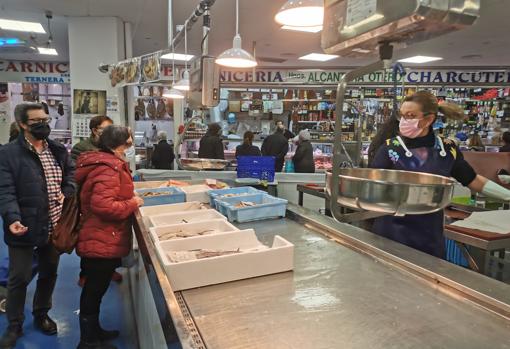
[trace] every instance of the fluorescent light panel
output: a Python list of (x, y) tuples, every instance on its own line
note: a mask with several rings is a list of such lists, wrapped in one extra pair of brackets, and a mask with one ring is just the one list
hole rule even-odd
[(167, 53), (169, 54), (162, 55), (161, 58), (164, 59), (180, 61), (190, 61), (195, 56), (191, 55), (187, 55), (178, 53)]
[(310, 54), (303, 56), (298, 59), (302, 60), (319, 61), (321, 61), (322, 62), (331, 60), (340, 57), (337, 55), (333, 55), (317, 53), (310, 53)]
[(46, 32), (41, 24), (37, 22), (33, 22), (21, 21), (5, 19), (0, 19), (0, 28), (3, 30), (18, 31), (36, 33), (46, 33)]
[(431, 62), (441, 60), (444, 58), (438, 57), (424, 56), (418, 55), (416, 56), (415, 56), (403, 59), (400, 59), (399, 62), (408, 63), (414, 63), (418, 64)]
[(302, 27), (300, 27), (292, 26), (285, 25), (281, 27), (281, 29), (286, 30), (298, 31), (314, 33), (320, 32), (323, 28), (322, 25), (318, 26)]
[(39, 54), (50, 55), (58, 55), (58, 53), (55, 48), (50, 48), (38, 47)]

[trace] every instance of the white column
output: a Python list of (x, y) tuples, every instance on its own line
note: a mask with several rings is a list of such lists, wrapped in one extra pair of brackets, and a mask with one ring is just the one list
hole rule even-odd
[[(68, 21), (70, 66), (71, 92), (73, 94), (75, 89), (99, 90), (106, 91), (107, 98), (118, 102), (118, 112), (106, 112), (113, 119), (115, 124), (126, 125), (126, 116), (124, 104), (124, 94), (122, 88), (112, 87), (107, 74), (101, 73), (97, 67), (102, 63), (115, 63), (126, 58), (124, 24), (119, 18), (113, 17), (70, 17)], [(81, 116), (73, 113), (72, 122), (73, 126)], [(73, 143), (79, 140), (73, 136)]]

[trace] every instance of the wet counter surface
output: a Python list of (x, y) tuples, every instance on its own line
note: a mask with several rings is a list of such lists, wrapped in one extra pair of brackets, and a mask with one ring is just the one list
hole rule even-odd
[(295, 266), (293, 272), (284, 273), (195, 289), (181, 292), (204, 341), (208, 349), (253, 348), (452, 348), (510, 348), (510, 321), (473, 304), (440, 291), (414, 276), (340, 244), (306, 228), (289, 218), (238, 225), (242, 228), (254, 228), (260, 240), (270, 246), (274, 235), (280, 235), (295, 245)]

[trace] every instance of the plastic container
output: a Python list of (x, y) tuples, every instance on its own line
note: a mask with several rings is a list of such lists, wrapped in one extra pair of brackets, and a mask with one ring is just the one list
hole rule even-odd
[(470, 265), (464, 256), (461, 250), (455, 242), (456, 241), (446, 238), (445, 237), (446, 253), (446, 260), (452, 263), (460, 266), (467, 267)]
[[(170, 204), (185, 202), (186, 198), (185, 194), (180, 188), (172, 187), (167, 187), (163, 188), (141, 189), (135, 191), (144, 199), (144, 206), (150, 206)], [(164, 195), (144, 197), (143, 194), (148, 192), (169, 193)]]
[(154, 215), (149, 217), (150, 222), (153, 227), (164, 226), (183, 223), (190, 223), (208, 221), (216, 219), (224, 219), (226, 218), (217, 211), (213, 209), (208, 209), (204, 210), (188, 211), (184, 212), (170, 213), (159, 215)]
[[(156, 245), (157, 252), (166, 272), (174, 291), (182, 290), (272, 274), (293, 270), (294, 262), (293, 256), (294, 245), (276, 234), (271, 246), (265, 246), (257, 239), (254, 230), (250, 230), (203, 236), (182, 240), (169, 240)], [(176, 263), (171, 261), (167, 254), (173, 251), (187, 251), (199, 249), (227, 251), (240, 250), (240, 252), (226, 255), (186, 261)]]
[(263, 193), (263, 192), (252, 187), (246, 186), (248, 187), (240, 187), (224, 189), (217, 190), (213, 190), (209, 191), (210, 202), (210, 206), (217, 209), (217, 201), (228, 197), (224, 196), (230, 194), (237, 195), (232, 197), (248, 195), (252, 194)]
[[(232, 231), (236, 231), (240, 230), (224, 219), (217, 219), (213, 220), (191, 223), (184, 223), (150, 228), (149, 230), (153, 239), (157, 243), (168, 239), (163, 238), (165, 234), (176, 233), (202, 233), (206, 235)], [(168, 240), (180, 239), (186, 239), (186, 237), (175, 237)]]
[[(217, 201), (220, 213), (226, 216), (230, 222), (236, 221), (240, 223), (273, 218), (285, 217), (286, 213), (287, 200), (276, 198), (263, 192), (262, 194), (247, 195), (242, 197), (227, 198), (222, 200)], [(256, 204), (255, 206), (241, 207), (242, 208), (234, 207), (242, 201), (251, 202)]]
[(275, 177), (275, 158), (271, 156), (239, 156), (237, 159), (237, 178), (255, 178), (268, 181), (269, 182), (273, 182)]
[(194, 211), (202, 209), (206, 210), (206, 207), (203, 203), (196, 201), (192, 202), (186, 202), (174, 204), (161, 205), (157, 206), (141, 207), (140, 212), (143, 217), (149, 217), (155, 215), (159, 215), (172, 213), (179, 212)]
[(204, 184), (200, 184), (198, 185), (194, 185), (186, 186), (181, 188), (183, 192), (184, 192), (186, 197), (186, 201), (198, 201), (204, 203), (209, 203), (209, 197), (208, 193), (211, 189), (210, 187)]

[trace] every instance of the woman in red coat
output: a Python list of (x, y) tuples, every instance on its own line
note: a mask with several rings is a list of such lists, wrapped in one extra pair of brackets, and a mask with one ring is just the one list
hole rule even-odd
[(129, 254), (132, 244), (132, 215), (143, 203), (142, 199), (134, 195), (134, 188), (127, 160), (133, 151), (133, 140), (129, 128), (111, 125), (105, 128), (99, 140), (100, 151), (83, 153), (78, 159), (76, 166), (76, 180), (81, 188), (80, 199), (82, 222), (77, 248), (77, 252), (81, 259), (81, 269), (87, 277), (82, 292), (80, 302), (80, 321), (81, 339), (78, 349), (112, 349), (116, 347), (105, 343), (119, 336), (119, 331), (106, 331), (101, 328), (99, 321), (100, 303), (107, 289), (114, 270), (121, 265), (121, 258)]

